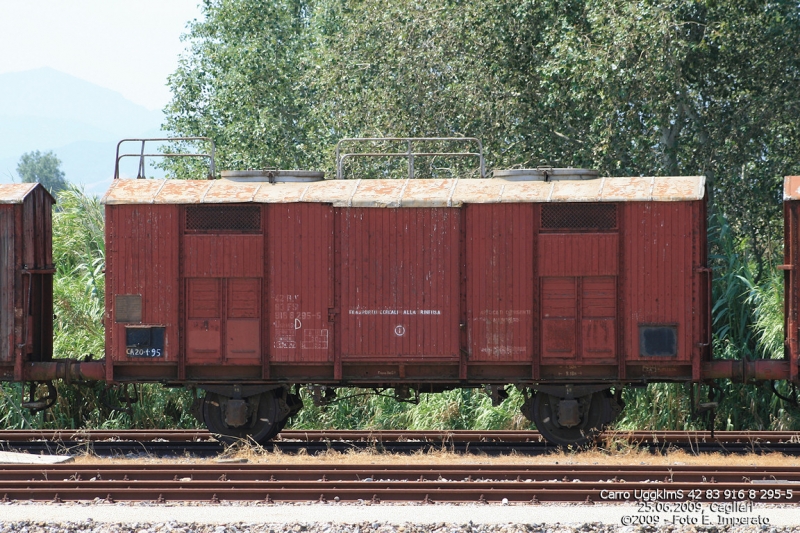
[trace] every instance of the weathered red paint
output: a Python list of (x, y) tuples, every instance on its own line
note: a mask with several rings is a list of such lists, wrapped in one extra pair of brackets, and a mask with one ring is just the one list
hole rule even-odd
[(263, 325), (262, 300), (262, 281), (264, 269), (263, 233), (237, 235), (225, 232), (196, 234), (183, 227), (183, 244), (181, 260), (181, 285), (185, 287), (185, 365), (200, 364), (261, 365), (262, 354), (261, 333)]
[[(708, 359), (709, 274), (706, 267), (705, 202), (702, 194), (675, 199), (670, 184), (635, 177), (595, 184), (530, 186), (516, 182), (505, 188), (489, 181), (461, 186), (457, 182), (435, 181), (430, 198), (421, 192), (427, 182), (371, 184), (362, 191), (357, 184), (249, 185), (226, 202), (223, 193), (237, 184), (207, 184), (168, 182), (162, 186), (125, 184), (108, 193), (108, 325), (110, 360), (108, 379), (161, 379), (169, 381), (281, 380), (365, 384), (475, 381), (484, 382), (699, 380)], [(158, 358), (131, 358), (125, 353), (125, 323), (115, 323), (114, 297), (142, 294), (142, 324), (166, 327), (166, 352)], [(189, 227), (188, 215), (193, 206), (258, 210), (260, 225), (244, 230), (207, 231)], [(673, 355), (642, 355), (639, 344), (640, 326), (673, 328), (677, 333)], [(571, 189), (588, 196), (581, 202), (550, 201)], [(658, 186), (666, 190), (668, 201), (644, 201)], [(634, 187), (635, 202), (627, 199), (623, 181)], [(332, 203), (324, 202), (323, 191), (332, 191)], [(594, 201), (598, 198), (617, 195), (618, 201)], [(413, 207), (398, 207), (414, 196)]]
[(47, 362), (37, 362), (24, 365), (23, 370), (23, 381), (41, 381), (64, 380), (68, 383), (78, 381), (101, 381), (105, 379), (106, 370), (104, 361), (83, 362), (67, 359), (59, 359)]
[(717, 379), (729, 379), (735, 382), (748, 383), (754, 383), (772, 380), (788, 380), (790, 362), (786, 360), (761, 359), (752, 361), (744, 360), (722, 360), (706, 361), (702, 363), (702, 374), (704, 380)]
[(18, 381), (23, 378), (23, 364), (52, 360), (53, 309), (52, 298), (52, 283), (53, 269), (51, 242), (51, 215), (54, 199), (43, 186), (35, 184), (0, 185), (0, 368), (0, 379), (13, 379)]
[(464, 208), (466, 220), (466, 295), (468, 350), (469, 362), (493, 362), (497, 363), (520, 362), (530, 363), (539, 352), (533, 340), (539, 312), (535, 305), (534, 287), (537, 274), (533, 258), (538, 236), (535, 204), (474, 204)]
[[(706, 298), (709, 275), (702, 270), (706, 267), (705, 202), (636, 202), (625, 205), (623, 251), (625, 259), (622, 270), (625, 325), (625, 351), (632, 360), (648, 360), (653, 364), (673, 364), (677, 362), (706, 360), (709, 356), (709, 336), (707, 327), (709, 308), (699, 306)], [(643, 357), (640, 353), (638, 327), (649, 325), (673, 325), (677, 327), (678, 355), (672, 358)], [(693, 379), (700, 379), (699, 367), (695, 367)]]
[[(114, 381), (113, 368), (119, 364), (140, 364), (157, 365), (167, 363), (177, 364), (182, 358), (181, 351), (179, 321), (180, 298), (182, 293), (179, 274), (182, 263), (180, 259), (180, 205), (116, 205), (106, 207), (106, 324), (107, 380)], [(131, 358), (126, 355), (125, 329), (127, 325), (141, 325), (165, 326), (166, 333), (164, 354), (157, 358)], [(118, 321), (115, 299), (117, 295), (141, 296), (141, 320), (130, 323)]]
[(265, 342), (270, 363), (308, 364), (313, 363), (334, 363), (334, 320), (338, 313), (334, 308), (333, 252), (334, 232), (334, 209), (328, 204), (295, 204), (271, 204), (266, 206), (267, 213), (266, 246), (268, 250), (265, 267), (269, 279), (265, 303), (269, 324), (265, 331), (268, 335)]
[(444, 208), (418, 209), (393, 209), (354, 208), (338, 210), (339, 246), (341, 257), (340, 303), (341, 319), (341, 357), (345, 359), (394, 360), (406, 358), (455, 359), (459, 358), (459, 254), (460, 210)]

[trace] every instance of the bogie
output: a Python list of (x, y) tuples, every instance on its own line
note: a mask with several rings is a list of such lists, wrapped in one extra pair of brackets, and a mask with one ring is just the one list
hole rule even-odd
[(201, 400), (199, 411), (209, 431), (220, 436), (221, 440), (230, 443), (243, 440), (264, 444), (276, 436), (283, 428), (291, 417), (303, 407), (302, 400), (286, 388), (280, 388), (245, 397), (234, 398), (215, 392), (207, 392)]
[(608, 389), (577, 396), (568, 393), (569, 387), (565, 387), (564, 392), (557, 394), (538, 390), (523, 406), (523, 414), (531, 420), (542, 435), (547, 441), (558, 445), (580, 447), (592, 443), (600, 432), (617, 417), (624, 407), (619, 395), (615, 395)]

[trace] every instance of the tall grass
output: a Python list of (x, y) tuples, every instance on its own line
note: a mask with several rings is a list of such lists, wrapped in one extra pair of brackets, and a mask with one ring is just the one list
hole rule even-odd
[(458, 389), (435, 394), (421, 394), (418, 404), (399, 402), (387, 396), (364, 395), (365, 391), (357, 389), (339, 389), (339, 399), (336, 403), (323, 407), (314, 406), (308, 394), (303, 394), (305, 406), (289, 427), (296, 429), (378, 429), (481, 430), (521, 429), (530, 427), (529, 422), (522, 416), (520, 409), (523, 399), (520, 392), (509, 387), (509, 397), (499, 406), (493, 407), (489, 396), (480, 389)]
[(8, 383), (0, 382), (0, 429), (31, 429), (38, 426), (29, 411), (25, 410), (21, 406), (22, 385), (18, 383)]
[[(714, 330), (714, 353), (716, 358), (743, 359), (778, 359), (784, 357), (783, 277), (776, 264), (781, 258), (775, 249), (763, 250), (760, 257), (755, 257), (746, 238), (736, 237), (724, 217), (719, 215), (713, 219), (710, 233), (715, 271), (713, 318)], [(752, 385), (736, 384), (723, 379), (720, 384), (721, 397), (717, 427), (721, 429), (798, 429), (798, 410), (772, 394), (767, 383)]]
[(104, 352), (104, 330), (103, 325), (105, 285), (104, 269), (105, 265), (104, 221), (103, 208), (96, 197), (88, 196), (73, 186), (59, 194), (57, 208), (53, 215), (53, 258), (56, 269), (53, 293), (56, 318), (54, 325), (54, 357), (75, 357), (90, 354), (101, 356)]

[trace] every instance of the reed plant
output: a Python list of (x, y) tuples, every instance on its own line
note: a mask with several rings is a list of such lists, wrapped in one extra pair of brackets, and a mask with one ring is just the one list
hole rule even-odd
[(291, 429), (345, 429), (484, 430), (522, 429), (530, 426), (519, 410), (523, 400), (521, 393), (516, 388), (508, 387), (509, 396), (501, 405), (493, 407), (489, 396), (481, 389), (460, 389), (432, 394), (421, 394), (418, 403), (400, 402), (396, 401), (391, 390), (378, 396), (360, 389), (339, 389), (336, 403), (322, 407), (314, 406), (311, 397), (305, 390), (302, 394), (305, 406), (291, 424)]

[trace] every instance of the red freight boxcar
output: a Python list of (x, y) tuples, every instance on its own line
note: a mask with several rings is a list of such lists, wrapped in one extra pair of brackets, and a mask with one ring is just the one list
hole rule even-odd
[(311, 385), (321, 401), (339, 386), (390, 387), (399, 395), (487, 384), (499, 400), (510, 383), (526, 393), (524, 412), (552, 442), (579, 443), (614, 418), (621, 408), (619, 393), (624, 384), (657, 381), (700, 381), (710, 360), (710, 272), (706, 264), (706, 202), (703, 177), (644, 177), (587, 179), (587, 172), (571, 170), (566, 174), (525, 170), (496, 172), (493, 179), (322, 180), (322, 173), (290, 171), (228, 173), (228, 179), (203, 181), (115, 180), (106, 195), (107, 268), (106, 377), (109, 382), (154, 381), (195, 386), (206, 391), (197, 413), (215, 433), (267, 440), (302, 406), (290, 385)]
[[(22, 381), (30, 379), (27, 369), (30, 363), (41, 363), (52, 360), (53, 305), (52, 300), (52, 286), (53, 268), (51, 242), (51, 216), (54, 199), (44, 187), (38, 184), (0, 184), (0, 380)], [(26, 406), (34, 408), (44, 407), (48, 403), (29, 401)]]

